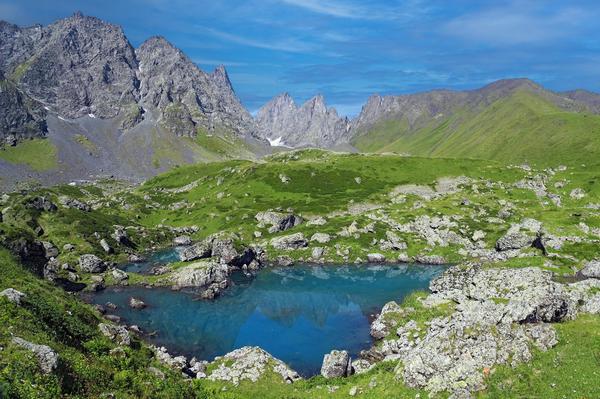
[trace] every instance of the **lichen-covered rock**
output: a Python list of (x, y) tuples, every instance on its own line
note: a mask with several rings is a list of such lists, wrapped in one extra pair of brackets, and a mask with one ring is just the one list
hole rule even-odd
[(323, 244), (327, 243), (331, 240), (331, 236), (329, 234), (323, 233), (314, 233), (311, 237), (310, 241), (315, 241), (321, 244)]
[(129, 307), (130, 307), (133, 309), (142, 309), (146, 308), (146, 303), (140, 299), (138, 298), (131, 297), (128, 302)]
[(382, 263), (386, 261), (386, 257), (382, 254), (378, 253), (369, 253), (371, 254), (367, 254), (367, 258), (368, 262), (373, 263)]
[(396, 325), (395, 321), (391, 320), (386, 320), (386, 315), (395, 313), (396, 314), (400, 314), (404, 313), (403, 308), (394, 301), (392, 301), (385, 304), (377, 318), (372, 322), (370, 329), (370, 334), (373, 338), (377, 339), (381, 339), (387, 336), (390, 331), (390, 327), (394, 327)]
[(296, 215), (289, 213), (284, 213), (269, 211), (264, 212), (260, 212), (256, 214), (255, 218), (258, 222), (260, 226), (269, 226), (269, 232), (274, 233), (284, 231), (292, 228), (302, 223), (303, 219)]
[(17, 305), (21, 305), (21, 300), (26, 297), (26, 294), (12, 288), (8, 288), (0, 292), (0, 297), (5, 297), (11, 302)]
[(230, 382), (236, 385), (245, 380), (256, 382), (260, 379), (263, 374), (269, 370), (280, 375), (283, 381), (290, 383), (299, 380), (300, 376), (294, 371), (262, 349), (258, 347), (242, 347), (231, 352), (220, 358), (214, 359), (217, 366), (206, 378), (215, 381), (217, 380)]
[(192, 244), (192, 241), (190, 237), (186, 235), (181, 235), (183, 236), (178, 236), (173, 239), (173, 244), (176, 246), (188, 246)]
[(120, 269), (114, 268), (111, 273), (113, 277), (116, 281), (121, 282), (128, 279), (129, 278), (128, 274), (124, 271)]
[(290, 235), (279, 237), (273, 238), (270, 243), (275, 248), (281, 250), (293, 250), (303, 248), (308, 246), (308, 242), (305, 237), (302, 233), (295, 233)]
[[(386, 334), (387, 339), (378, 347), (374, 348), (378, 356), (401, 361), (403, 365), (397, 374), (408, 386), (424, 388), (433, 393), (447, 391), (458, 397), (469, 397), (470, 393), (485, 387), (482, 370), (500, 364), (509, 364), (513, 366), (531, 359), (533, 346), (545, 351), (557, 343), (556, 331), (549, 323), (563, 320), (573, 316), (582, 293), (587, 290), (583, 285), (568, 292), (562, 284), (553, 281), (551, 273), (534, 267), (519, 269), (484, 269), (476, 265), (459, 265), (449, 269), (441, 276), (431, 282), (430, 287), (433, 293), (422, 301), (423, 306), (431, 307), (452, 304), (453, 309), (449, 316), (440, 316), (429, 321), (424, 328), (411, 320), (397, 328), (395, 336), (392, 336), (390, 326), (377, 319), (373, 328), (378, 336)], [(397, 305), (390, 305), (384, 313), (396, 313), (392, 319), (404, 319)]]
[(40, 369), (44, 374), (48, 374), (52, 372), (57, 368), (59, 359), (59, 355), (48, 346), (44, 345), (40, 345), (29, 342), (19, 337), (13, 337), (12, 340), (13, 343), (30, 351), (36, 356)]
[(79, 200), (65, 196), (59, 196), (59, 201), (62, 205), (66, 207), (80, 210), (84, 212), (89, 212), (92, 210), (91, 206)]
[(347, 351), (342, 351), (334, 350), (325, 355), (323, 361), (321, 369), (321, 374), (326, 378), (331, 378), (346, 377), (352, 375), (352, 364), (351, 359)]
[(178, 254), (181, 260), (186, 262), (204, 258), (210, 257), (212, 252), (212, 244), (207, 241), (202, 241), (190, 246), (184, 248), (178, 249)]
[(592, 260), (594, 261), (587, 262), (584, 267), (580, 272), (583, 276), (590, 278), (600, 278), (600, 260)]
[(227, 265), (210, 261), (200, 261), (179, 269), (170, 277), (174, 287), (178, 288), (193, 287), (198, 288), (205, 287), (214, 283), (220, 283), (227, 282), (229, 273), (229, 269)]
[(98, 327), (102, 334), (118, 344), (128, 346), (131, 344), (131, 337), (129, 331), (125, 327), (104, 323), (99, 323)]
[(81, 271), (89, 273), (100, 273), (106, 270), (107, 266), (103, 260), (92, 254), (85, 254), (80, 256), (79, 261), (79, 267)]

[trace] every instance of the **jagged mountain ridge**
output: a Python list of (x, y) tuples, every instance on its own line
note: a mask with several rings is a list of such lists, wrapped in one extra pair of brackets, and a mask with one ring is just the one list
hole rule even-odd
[[(100, 119), (122, 118), (121, 128), (129, 129), (141, 121), (147, 108), (153, 108), (164, 128), (180, 136), (194, 136), (198, 128), (208, 131), (228, 130), (242, 135), (255, 133), (254, 121), (235, 94), (223, 66), (211, 74), (204, 73), (186, 56), (163, 38), (150, 38), (137, 49), (133, 49), (121, 27), (77, 13), (72, 16), (58, 21), (45, 27), (39, 26), (23, 28), (4, 22), (0, 22), (0, 72), (25, 95), (62, 118), (74, 119), (90, 115)], [(3, 130), (3, 136), (13, 135), (18, 139), (25, 135), (19, 129)]]
[(322, 95), (318, 95), (310, 99), (299, 107), (295, 103), (291, 96), (287, 93), (283, 93), (266, 104), (257, 112), (256, 119), (260, 135), (272, 142), (282, 143), (287, 146), (296, 147), (313, 146), (327, 148), (332, 147), (342, 141), (347, 141), (347, 135), (349, 131), (349, 122), (347, 118), (338, 116), (337, 111), (333, 107), (328, 108)]

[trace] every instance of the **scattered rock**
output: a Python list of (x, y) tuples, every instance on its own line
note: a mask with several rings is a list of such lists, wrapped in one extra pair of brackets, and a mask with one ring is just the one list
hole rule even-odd
[(255, 219), (259, 222), (259, 226), (266, 226), (270, 225), (269, 232), (272, 233), (281, 232), (292, 228), (302, 223), (303, 219), (300, 217), (290, 213), (286, 214), (277, 212), (268, 211), (264, 212), (260, 212), (256, 214)]
[(368, 262), (373, 263), (383, 263), (386, 261), (386, 257), (382, 254), (378, 253), (371, 253), (367, 255), (367, 258)]
[(100, 241), (100, 245), (104, 251), (108, 254), (112, 254), (114, 251), (112, 247), (110, 246), (106, 240), (107, 239), (103, 239), (101, 240)]
[(178, 246), (188, 246), (192, 244), (192, 240), (189, 236), (183, 235), (184, 236), (179, 236), (174, 238), (173, 243), (173, 245)]
[(113, 277), (116, 281), (121, 282), (128, 279), (129, 278), (128, 274), (124, 271), (120, 269), (114, 268), (111, 273)]
[(207, 378), (213, 381), (219, 380), (231, 382), (236, 385), (245, 380), (249, 380), (256, 383), (261, 377), (268, 370), (280, 375), (284, 382), (291, 383), (300, 379), (300, 375), (259, 347), (242, 347), (231, 352), (216, 360), (217, 367), (209, 374)]
[(448, 263), (448, 262), (443, 256), (437, 255), (417, 255), (414, 259), (415, 262), (420, 264), (431, 265), (443, 265)]
[(308, 242), (302, 233), (296, 233), (290, 235), (279, 237), (273, 238), (270, 243), (275, 248), (281, 250), (293, 250), (303, 248), (308, 246)]
[(49, 346), (35, 344), (18, 337), (13, 337), (12, 340), (13, 343), (30, 351), (33, 352), (37, 359), (40, 369), (44, 374), (48, 374), (52, 372), (56, 369), (58, 365), (59, 357), (57, 353), (52, 350)]
[(328, 243), (331, 239), (330, 235), (325, 233), (317, 233), (313, 234), (310, 240), (311, 241), (315, 241), (322, 244)]
[(44, 250), (46, 258), (50, 259), (51, 258), (56, 258), (59, 254), (58, 248), (56, 248), (56, 247), (53, 243), (45, 241), (42, 241), (42, 243)]
[(141, 300), (137, 298), (131, 297), (128, 302), (130, 308), (131, 307), (133, 309), (142, 309), (146, 308), (146, 303)]
[(584, 268), (579, 272), (585, 277), (592, 278), (596, 278), (600, 279), (600, 260), (594, 260), (585, 264)]
[(326, 378), (331, 378), (346, 377), (352, 374), (352, 368), (351, 359), (347, 351), (342, 351), (334, 350), (324, 356), (323, 362), (321, 370), (321, 374)]
[(56, 205), (47, 198), (42, 196), (43, 197), (35, 197), (30, 199), (26, 204), (27, 207), (42, 211), (50, 212), (54, 212), (58, 209)]
[(579, 188), (574, 188), (570, 193), (570, 198), (574, 200), (579, 200), (583, 199), (586, 195), (585, 191), (583, 189)]
[(86, 254), (79, 257), (79, 267), (81, 271), (89, 273), (100, 273), (106, 270), (107, 266), (103, 260), (92, 254)]
[(21, 305), (21, 300), (27, 296), (23, 293), (19, 291), (12, 288), (8, 288), (0, 292), (0, 297), (5, 297), (11, 302), (17, 305)]
[(131, 344), (131, 337), (129, 331), (125, 327), (121, 326), (111, 325), (113, 324), (100, 323), (98, 326), (102, 334), (118, 344), (128, 346)]
[(92, 210), (91, 206), (81, 201), (65, 196), (60, 196), (59, 198), (59, 202), (64, 206), (70, 208), (77, 209), (84, 212), (89, 212)]

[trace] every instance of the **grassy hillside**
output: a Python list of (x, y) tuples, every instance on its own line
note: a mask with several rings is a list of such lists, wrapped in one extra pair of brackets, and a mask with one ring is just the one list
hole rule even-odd
[[(380, 250), (377, 241), (383, 239), (393, 223), (407, 223), (421, 216), (449, 216), (458, 222), (456, 233), (469, 240), (477, 229), (486, 233), (481, 243), (488, 249), (514, 224), (531, 217), (542, 222), (546, 233), (576, 238), (547, 256), (533, 248), (523, 250), (522, 256), (492, 265), (499, 267), (537, 266), (571, 277), (586, 259), (597, 257), (597, 239), (600, 217), (593, 205), (600, 203), (600, 167), (596, 164), (543, 171), (504, 166), (500, 163), (469, 159), (424, 158), (387, 155), (337, 154), (314, 150), (278, 154), (260, 162), (228, 161), (179, 167), (135, 187), (105, 181), (78, 186), (62, 186), (16, 194), (0, 199), (4, 210), (0, 228), (0, 239), (4, 246), (17, 239), (51, 241), (59, 250), (59, 261), (76, 267), (79, 254), (94, 253), (106, 260), (123, 261), (130, 249), (119, 245), (111, 236), (115, 225), (125, 226), (137, 252), (170, 244), (174, 234), (168, 227), (199, 226), (193, 238), (198, 240), (216, 232), (236, 233), (242, 243), (265, 246), (270, 260), (279, 255), (309, 259), (313, 244), (305, 249), (284, 252), (275, 250), (268, 244), (271, 238), (301, 231), (307, 238), (317, 232), (331, 234), (331, 242), (322, 245), (328, 249), (332, 262), (345, 262), (335, 251), (348, 250), (348, 263), (375, 250), (394, 260), (398, 252)], [(100, 313), (31, 272), (5, 250), (0, 250), (0, 291), (10, 286), (29, 295), (20, 308), (0, 297), (0, 397), (31, 398), (97, 398), (109, 392), (120, 398), (344, 398), (354, 386), (367, 398), (428, 397), (427, 393), (406, 387), (396, 376), (397, 362), (384, 363), (365, 374), (327, 381), (320, 376), (289, 385), (269, 373), (256, 383), (243, 382), (239, 386), (204, 380), (190, 381), (158, 364), (144, 343), (138, 340), (123, 353), (98, 333), (97, 324), (102, 321)], [(545, 353), (536, 353), (532, 363), (514, 368), (497, 367), (489, 374), (487, 390), (479, 395), (484, 398), (519, 397), (564, 397), (575, 388), (578, 397), (596, 397), (598, 385), (590, 383), (598, 371), (597, 346), (600, 317), (587, 316), (556, 326), (561, 339), (557, 347)], [(271, 233), (256, 224), (256, 212), (280, 208), (308, 218), (320, 216), (327, 220), (324, 225), (303, 224), (287, 232)], [(49, 346), (60, 354), (61, 366), (54, 374), (41, 375), (31, 354), (11, 343), (12, 335)], [(434, 190), (439, 178), (465, 176), (472, 179), (459, 190), (427, 200), (410, 193), (399, 199), (390, 194), (396, 186), (410, 184)], [(452, 262), (466, 260), (459, 245), (432, 245), (415, 233), (397, 232), (408, 245), (407, 255), (442, 255)], [(561, 207), (514, 184), (544, 173), (548, 192), (562, 198)], [(42, 211), (26, 206), (32, 199), (43, 195), (59, 206), (54, 212)], [(58, 199), (63, 195), (92, 205), (90, 212), (63, 206)], [(372, 230), (351, 237), (338, 234), (355, 221), (360, 228), (374, 222)], [(99, 245), (99, 237), (105, 237), (116, 253), (107, 255)], [(509, 202), (512, 206), (510, 214), (500, 221), (497, 215)], [(130, 284), (145, 282), (148, 277), (130, 273)], [(570, 192), (577, 188), (584, 190), (584, 198), (570, 198)], [(91, 283), (91, 275), (78, 271), (81, 283)], [(167, 376), (162, 380), (148, 367), (158, 368)], [(406, 306), (419, 307), (414, 295)], [(106, 285), (114, 284), (109, 272), (105, 274)], [(75, 245), (72, 251), (62, 250), (65, 244)], [(434, 315), (423, 314), (423, 323)], [(386, 215), (389, 219), (373, 219), (378, 215)], [(338, 386), (332, 394), (327, 386)], [(380, 209), (360, 208), (366, 204)]]
[(27, 166), (33, 170), (39, 172), (54, 169), (58, 166), (57, 161), (57, 149), (49, 139), (37, 139), (27, 140), (13, 147), (6, 147), (0, 148), (0, 159), (8, 162), (14, 164)]
[(529, 162), (540, 165), (549, 165), (561, 163), (572, 164), (586, 162), (595, 157), (600, 150), (600, 116), (591, 114), (570, 112), (563, 111), (548, 100), (528, 90), (517, 90), (508, 96), (500, 99), (481, 109), (465, 108), (458, 109), (444, 120), (433, 120), (423, 127), (415, 131), (408, 130), (405, 121), (384, 121), (372, 128), (368, 134), (359, 137), (355, 143), (360, 150), (404, 153), (421, 156), (489, 159), (506, 163)]

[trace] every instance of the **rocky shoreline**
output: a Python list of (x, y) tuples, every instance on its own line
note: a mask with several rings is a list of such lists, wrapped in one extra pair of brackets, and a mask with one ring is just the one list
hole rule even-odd
[[(450, 392), (452, 398), (469, 398), (475, 392), (485, 388), (485, 379), (496, 366), (506, 364), (513, 366), (530, 361), (536, 350), (546, 351), (556, 345), (559, 339), (552, 324), (576, 318), (579, 313), (600, 313), (600, 263), (592, 260), (581, 272), (582, 280), (570, 283), (561, 283), (554, 280), (551, 272), (535, 267), (515, 269), (485, 267), (480, 264), (470, 263), (453, 266), (430, 283), (430, 294), (420, 300), (420, 306), (435, 315), (437, 309), (444, 309), (439, 316), (424, 320), (419, 317), (420, 310), (391, 302), (385, 305), (371, 326), (371, 334), (376, 341), (372, 348), (362, 352), (359, 359), (353, 359), (341, 348), (324, 356), (321, 374), (326, 378), (337, 378), (365, 372), (381, 362), (398, 362), (394, 372), (397, 378), (410, 387), (425, 389), (431, 393)], [(238, 385), (242, 380), (257, 381), (268, 369), (281, 375), (282, 381), (292, 383), (300, 378), (298, 374), (257, 346), (240, 348), (210, 362), (170, 355), (165, 348), (152, 347), (157, 358), (165, 364), (182, 372), (186, 377), (225, 381)], [(131, 333), (140, 334), (135, 326), (130, 327), (101, 324), (100, 328), (105, 335), (126, 345)]]

